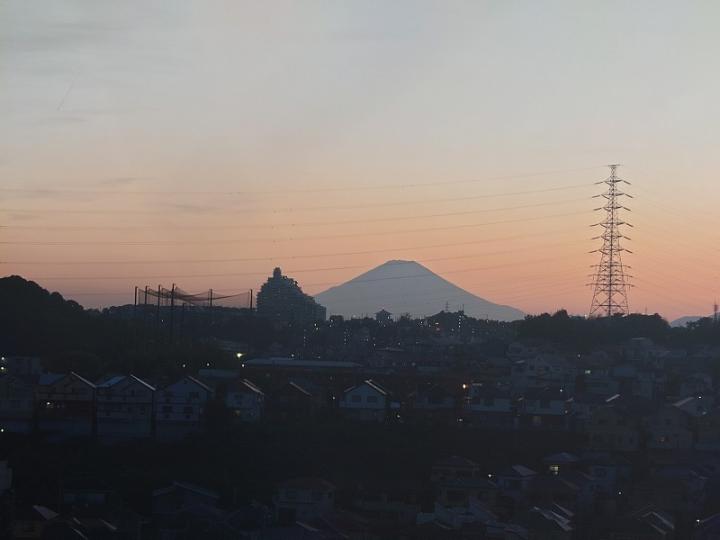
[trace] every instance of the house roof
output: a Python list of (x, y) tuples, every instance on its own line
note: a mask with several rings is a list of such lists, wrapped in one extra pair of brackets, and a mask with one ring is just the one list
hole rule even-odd
[(335, 491), (335, 486), (331, 483), (323, 479), (314, 477), (299, 477), (282, 482), (278, 487), (286, 489), (308, 490), (331, 491)]
[(471, 468), (476, 468), (480, 465), (469, 459), (463, 457), (457, 456), (451, 456), (446, 458), (442, 459), (435, 463), (434, 467), (454, 467), (458, 468), (462, 467)]
[(208, 391), (211, 391), (211, 388), (207, 385), (196, 378), (188, 375), (185, 378), (198, 385)]
[(294, 381), (288, 381), (287, 386), (288, 386), (304, 395), (308, 397), (312, 397), (312, 394), (302, 386)]
[(562, 452), (554, 454), (544, 457), (542, 461), (546, 464), (555, 464), (572, 463), (576, 463), (580, 461), (579, 457), (573, 454), (566, 452)]
[(38, 385), (43, 386), (47, 386), (51, 385), (65, 377), (65, 374), (61, 373), (44, 373), (46, 374), (41, 374), (38, 380)]
[(123, 375), (119, 375), (113, 376), (107, 379), (102, 382), (97, 384), (97, 388), (102, 388), (102, 389), (111, 387), (127, 379), (130, 379), (141, 384), (151, 390), (155, 392), (155, 388), (146, 382), (134, 375), (131, 374), (127, 376)]
[(523, 392), (522, 397), (527, 400), (554, 399), (564, 401), (572, 397), (561, 388), (549, 387), (545, 387), (543, 388), (530, 388)]
[(344, 393), (348, 393), (363, 385), (367, 385), (369, 386), (382, 395), (386, 396), (389, 395), (389, 391), (384, 388), (376, 382), (371, 379), (367, 379), (360, 384), (352, 386), (344, 390)]
[(153, 496), (157, 496), (166, 494), (178, 489), (190, 491), (212, 498), (218, 499), (220, 498), (219, 494), (214, 491), (189, 483), (175, 481), (172, 485), (167, 487), (158, 489), (153, 491)]
[(102, 379), (96, 384), (97, 388), (107, 388), (113, 386), (126, 378), (124, 375), (115, 375), (110, 377), (106, 379)]
[(516, 464), (506, 468), (497, 473), (497, 476), (510, 477), (529, 477), (537, 475), (537, 472), (523, 465)]
[(450, 478), (441, 480), (439, 484), (443, 486), (465, 489), (470, 489), (493, 490), (497, 489), (497, 485), (486, 477), (479, 477), (470, 477)]
[(272, 357), (266, 358), (250, 359), (243, 362), (246, 367), (272, 367), (301, 368), (310, 369), (317, 368), (336, 369), (343, 368), (347, 369), (352, 368), (360, 368), (360, 364), (354, 362), (336, 361), (310, 360), (301, 360), (293, 358)]
[(96, 388), (95, 384), (81, 376), (72, 370), (69, 374), (69, 376), (73, 377), (82, 382), (88, 386), (92, 388)]
[(492, 397), (493, 398), (510, 398), (511, 396), (509, 389), (504, 389), (492, 384), (473, 383), (471, 387), (471, 394), (474, 399), (480, 399)]
[(51, 520), (59, 516), (59, 514), (55, 512), (44, 506), (38, 505), (33, 505), (33, 510), (45, 520)]
[(410, 394), (415, 396), (422, 395), (434, 396), (439, 397), (452, 397), (454, 394), (453, 389), (449, 388), (448, 385), (436, 382), (423, 384), (418, 386), (417, 390)]
[(264, 394), (260, 388), (250, 381), (246, 379), (243, 379), (237, 382), (239, 383), (237, 384), (241, 385), (250, 390), (250, 391), (259, 395), (264, 395)]
[(571, 532), (573, 528), (568, 518), (552, 509), (548, 508), (532, 507), (531, 512), (541, 516), (555, 527), (565, 532)]
[(630, 462), (622, 456), (605, 452), (584, 453), (582, 460), (586, 465), (609, 466), (629, 466)]
[(154, 392), (156, 388), (145, 381), (136, 376), (130, 373), (129, 378), (130, 378), (146, 387)]
[(380, 393), (384, 395), (388, 395), (389, 394), (388, 390), (387, 390), (377, 383), (371, 379), (370, 379), (363, 381), (365, 382), (363, 383), (368, 385)]

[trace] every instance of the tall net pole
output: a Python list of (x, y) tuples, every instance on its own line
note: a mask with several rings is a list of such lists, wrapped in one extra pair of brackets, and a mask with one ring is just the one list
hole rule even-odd
[(621, 203), (622, 197), (633, 197), (620, 190), (620, 184), (630, 184), (617, 176), (618, 164), (609, 165), (611, 175), (607, 179), (597, 183), (608, 185), (604, 193), (594, 196), (605, 199), (605, 204), (594, 210), (605, 212), (604, 220), (592, 225), (602, 228), (602, 233), (593, 239), (602, 239), (602, 247), (590, 253), (600, 253), (600, 262), (594, 268), (592, 288), (593, 293), (590, 311), (590, 317), (597, 317), (629, 314), (628, 302), (629, 276), (625, 270), (630, 268), (623, 264), (622, 252), (631, 252), (621, 246), (621, 239), (629, 238), (620, 231), (623, 225), (633, 226), (621, 219), (621, 210), (630, 210)]

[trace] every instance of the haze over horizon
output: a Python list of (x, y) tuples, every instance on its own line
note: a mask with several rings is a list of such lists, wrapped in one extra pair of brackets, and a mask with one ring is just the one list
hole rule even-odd
[(133, 286), (178, 284), (187, 291), (256, 289), (278, 265), (311, 295), (346, 281), (390, 259), (415, 260), (475, 295), (531, 313), (561, 309), (586, 314), (590, 305), (589, 266), (597, 262), (596, 200), (609, 163), (621, 163), (620, 175), (632, 183), (628, 263), (632, 268), (631, 310), (674, 317), (709, 313), (718, 296), (717, 239), (714, 204), (720, 195), (717, 183), (720, 75), (714, 67), (720, 39), (715, 28), (720, 6), (708, 1), (689, 6), (674, 2), (607, 2), (582, 5), (571, 1), (453, 4), (426, 2), (255, 3), (218, 1), (162, 3), (57, 0), (53, 2), (2, 2), (0, 17), (0, 275), (18, 274), (90, 307), (132, 302)]

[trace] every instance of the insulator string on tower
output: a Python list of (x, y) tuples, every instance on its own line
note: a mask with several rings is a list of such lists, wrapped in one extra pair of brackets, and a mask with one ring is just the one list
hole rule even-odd
[(621, 230), (622, 225), (633, 226), (621, 218), (621, 210), (631, 210), (621, 203), (622, 197), (632, 197), (618, 188), (621, 183), (630, 184), (617, 176), (618, 164), (609, 165), (611, 173), (607, 179), (598, 183), (607, 185), (607, 190), (595, 197), (605, 198), (605, 204), (594, 210), (604, 211), (605, 215), (603, 220), (593, 225), (601, 228), (602, 232), (597, 238), (602, 240), (602, 247), (591, 253), (600, 253), (600, 261), (594, 268), (593, 294), (590, 311), (590, 316), (603, 316), (624, 315), (629, 313), (628, 300), (629, 276), (625, 273), (626, 267), (622, 259), (622, 253), (628, 250), (622, 247), (621, 240), (627, 238)]

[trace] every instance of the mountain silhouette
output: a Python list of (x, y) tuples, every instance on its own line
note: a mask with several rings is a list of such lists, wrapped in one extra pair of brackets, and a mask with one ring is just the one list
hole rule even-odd
[(315, 296), (316, 300), (328, 309), (328, 315), (341, 315), (346, 317), (370, 315), (384, 309), (397, 316), (406, 313), (416, 317), (432, 315), (443, 310), (457, 311), (462, 309), (467, 315), (479, 318), (506, 321), (516, 320), (524, 318), (524, 313), (512, 307), (496, 304), (472, 294), (444, 279), (415, 261), (391, 260), (341, 285), (333, 287)]

